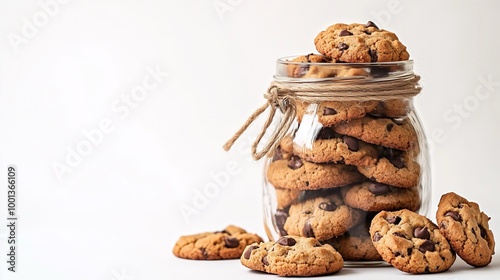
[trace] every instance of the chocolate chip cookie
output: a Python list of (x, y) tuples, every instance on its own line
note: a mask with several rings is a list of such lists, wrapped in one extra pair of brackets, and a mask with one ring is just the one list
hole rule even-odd
[(319, 163), (344, 163), (350, 165), (362, 166), (366, 165), (375, 164), (377, 160), (378, 154), (377, 148), (371, 145), (352, 137), (338, 134), (331, 127), (323, 127), (318, 133), (314, 139), (300, 141), (303, 142), (310, 142), (302, 145), (293, 142), (295, 140), (292, 135), (285, 136), (280, 143), (280, 146), (284, 151), (298, 155), (299, 157), (308, 161)]
[(314, 41), (317, 51), (325, 56), (330, 58), (334, 61), (356, 63), (377, 62), (400, 61), (409, 59), (409, 54), (405, 45), (400, 42), (398, 37), (392, 32), (378, 28), (374, 23), (370, 21), (366, 24), (352, 23), (354, 24), (346, 24), (340, 23), (330, 26), (325, 30), (320, 32), (316, 37)]
[(359, 172), (371, 180), (384, 184), (405, 188), (414, 188), (418, 186), (420, 182), (420, 166), (414, 159), (415, 152), (413, 150), (404, 152), (400, 150), (391, 149), (382, 147), (380, 151), (380, 156), (375, 164), (363, 166), (357, 166)]
[(255, 234), (248, 233), (243, 229), (233, 225), (229, 225), (222, 231), (200, 233), (191, 235), (181, 236), (173, 247), (173, 254), (178, 257), (181, 258), (197, 260), (210, 260), (233, 259), (238, 259), (247, 245), (254, 243), (263, 242), (262, 238)]
[(480, 267), (488, 265), (491, 261), (495, 245), (493, 233), (489, 228), (489, 222), (490, 218), (480, 209), (477, 203), (469, 201), (465, 198), (455, 193), (452, 192), (442, 195), (439, 202), (436, 216), (437, 222), (442, 233), (448, 240), (452, 247), (463, 260), (471, 266)]
[(288, 234), (309, 237), (314, 237), (320, 241), (330, 239), (343, 234), (357, 222), (353, 216), (353, 212), (349, 207), (345, 205), (338, 191), (333, 191), (330, 195), (313, 198), (304, 201), (290, 206), (288, 217), (284, 225), (284, 228)]
[(400, 188), (374, 182), (363, 182), (363, 183), (345, 187), (341, 189), (345, 203), (351, 207), (368, 211), (378, 211), (385, 210), (390, 211), (394, 210), (407, 209), (414, 211), (418, 210), (420, 206), (420, 196), (418, 188)]
[(370, 116), (365, 116), (365, 117), (345, 122), (340, 123), (334, 126), (335, 131), (341, 134), (357, 138), (369, 143), (395, 149), (403, 150), (407, 150), (417, 145), (417, 135), (415, 129), (408, 119), (403, 119), (377, 118)]
[(370, 233), (372, 241), (375, 247), (384, 260), (400, 270), (405, 272), (414, 274), (427, 273), (434, 273), (448, 270), (454, 262), (456, 258), (455, 253), (446, 239), (435, 224), (427, 218), (415, 212), (405, 209), (393, 212), (383, 211), (379, 212), (372, 220), (370, 228)]
[(365, 178), (357, 171), (356, 167), (342, 164), (324, 163), (320, 164), (306, 161), (295, 155), (287, 159), (277, 159), (269, 163), (267, 170), (267, 180), (275, 187), (302, 190), (311, 190), (337, 187), (362, 181)]
[(373, 213), (366, 212), (361, 222), (356, 225), (343, 235), (336, 238), (330, 239), (322, 242), (332, 245), (342, 256), (345, 261), (380, 261), (382, 258), (375, 248), (371, 239), (369, 231), (370, 224), (373, 217)]
[(318, 122), (324, 126), (329, 127), (339, 123), (363, 117), (368, 113), (374, 111), (378, 104), (376, 101), (326, 101), (318, 104), (305, 102), (296, 102), (296, 110), (298, 122), (301, 123), (305, 116), (313, 117), (317, 115)]
[(316, 239), (296, 236), (283, 236), (275, 242), (256, 243), (246, 247), (244, 252), (240, 258), (241, 263), (246, 267), (253, 270), (261, 271), (282, 276), (314, 276), (330, 274), (337, 272), (343, 268), (343, 260), (341, 255), (331, 246), (327, 244), (323, 245), (319, 243)]

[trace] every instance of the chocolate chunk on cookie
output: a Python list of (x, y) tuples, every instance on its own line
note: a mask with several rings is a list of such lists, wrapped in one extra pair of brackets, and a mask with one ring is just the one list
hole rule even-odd
[(409, 60), (409, 54), (405, 46), (400, 42), (398, 37), (392, 32), (386, 30), (380, 29), (375, 25), (369, 23), (365, 24), (354, 23), (352, 24), (344, 24), (340, 23), (330, 26), (325, 30), (320, 32), (316, 37), (314, 41), (317, 51), (325, 56), (330, 58), (335, 61), (357, 63), (398, 61)]
[(318, 163), (314, 163), (306, 161), (295, 155), (287, 159), (281, 159), (270, 162), (267, 171), (267, 180), (275, 187), (302, 190), (312, 190), (337, 187), (362, 181), (364, 178), (357, 170), (355, 166), (350, 166), (342, 164)]
[(420, 206), (420, 196), (418, 188), (400, 188), (374, 182), (363, 182), (363, 183), (345, 187), (341, 189), (345, 203), (351, 207), (368, 211), (378, 211), (385, 210), (390, 211), (394, 210), (407, 209), (414, 211), (418, 210)]
[(405, 209), (397, 211), (381, 211), (373, 218), (370, 228), (370, 236), (375, 247), (384, 260), (400, 270), (409, 273), (417, 274), (424, 273), (434, 273), (448, 270), (454, 262), (456, 258), (455, 253), (446, 239), (435, 224), (427, 218), (415, 212)]
[(314, 237), (321, 241), (329, 239), (343, 234), (357, 222), (353, 216), (353, 212), (349, 207), (345, 205), (339, 192), (335, 191), (327, 196), (315, 197), (290, 206), (288, 219), (286, 221), (284, 227), (287, 233), (289, 234), (307, 237)]
[(408, 119), (398, 120), (387, 118), (377, 118), (366, 116), (365, 117), (337, 124), (334, 127), (335, 131), (341, 134), (351, 136), (373, 144), (395, 149), (406, 150), (416, 146), (418, 138), (416, 132)]
[(255, 234), (248, 233), (243, 229), (232, 225), (230, 225), (221, 231), (200, 233), (191, 235), (181, 236), (173, 247), (173, 254), (178, 257), (181, 258), (197, 260), (210, 260), (233, 259), (238, 259), (247, 245), (257, 242), (263, 242), (262, 238)]
[(463, 260), (471, 266), (480, 267), (488, 265), (491, 261), (495, 245), (493, 233), (489, 228), (489, 222), (490, 218), (480, 209), (477, 203), (469, 201), (465, 198), (455, 193), (451, 192), (441, 196), (438, 206), (436, 217), (437, 222), (442, 233), (448, 240), (452, 247)]
[(311, 139), (307, 144), (300, 145), (296, 143), (291, 135), (284, 137), (280, 143), (281, 148), (286, 152), (293, 153), (308, 161), (319, 163), (344, 163), (350, 165), (362, 166), (366, 165), (373, 164), (377, 161), (378, 153), (377, 148), (372, 145), (352, 137), (338, 134), (331, 127), (323, 127), (317, 134), (315, 140)]
[(246, 267), (253, 270), (261, 271), (282, 276), (314, 276), (330, 274), (337, 272), (343, 268), (343, 260), (341, 255), (331, 246), (327, 244), (321, 245), (316, 239), (290, 235), (281, 237), (275, 242), (272, 241), (258, 244), (257, 243), (247, 246), (240, 259), (241, 263)]

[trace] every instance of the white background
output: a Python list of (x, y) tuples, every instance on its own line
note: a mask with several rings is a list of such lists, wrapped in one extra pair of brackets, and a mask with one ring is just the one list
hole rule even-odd
[[(179, 235), (222, 229), (232, 223), (264, 236), (260, 198), (262, 163), (250, 159), (249, 147), (263, 120), (258, 121), (228, 153), (221, 147), (254, 110), (265, 102), (262, 95), (272, 79), (276, 58), (315, 52), (313, 41), (317, 33), (334, 23), (374, 21), (379, 27), (396, 32), (416, 63), (415, 70), (422, 78), (423, 92), (415, 101), (432, 148), (432, 199), (429, 217), (433, 219), (440, 194), (454, 191), (480, 204), (483, 210), (492, 217), (490, 227), (500, 237), (500, 212), (498, 175), (500, 107), (500, 58), (498, 33), (500, 1), (254, 1), (237, 0), (143, 1), (61, 1), (37, 0), (33, 1), (0, 1), (0, 179), (0, 279), (84, 279), (143, 280), (183, 278), (187, 279), (228, 277), (240, 279), (272, 276), (250, 272), (236, 261), (200, 262), (177, 259), (170, 252)], [(18, 167), (17, 245), (17, 273), (7, 272), (7, 168), (11, 163)], [(449, 272), (432, 276), (446, 279), (492, 278), (495, 272), (498, 276), (500, 263), (496, 255), (491, 266), (473, 270), (459, 259)], [(347, 278), (407, 276), (391, 267), (374, 269), (345, 267), (337, 276)], [(218, 186), (207, 201), (196, 200), (206, 186)], [(183, 216), (179, 210), (190, 206), (196, 211)], [(138, 95), (144, 81), (150, 88)], [(74, 156), (78, 148), (85, 153)], [(481, 80), (491, 81), (486, 88)]]

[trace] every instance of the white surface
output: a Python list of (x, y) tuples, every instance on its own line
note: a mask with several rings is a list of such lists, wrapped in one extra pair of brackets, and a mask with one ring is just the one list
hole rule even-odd
[[(270, 277), (250, 272), (236, 262), (196, 262), (177, 259), (170, 254), (173, 244), (180, 235), (218, 229), (233, 223), (264, 236), (260, 206), (261, 163), (250, 161), (249, 144), (260, 128), (261, 120), (250, 129), (229, 153), (220, 147), (264, 100), (262, 96), (272, 78), (275, 59), (284, 56), (314, 52), (313, 39), (317, 33), (335, 22), (365, 22), (372, 19), (382, 28), (394, 31), (407, 46), (416, 64), (416, 72), (422, 76), (423, 93), (417, 98), (417, 107), (433, 147), (432, 162), (432, 214), (442, 193), (454, 191), (479, 203), (490, 216), (493, 232), (500, 236), (500, 210), (497, 174), (499, 156), (500, 58), (498, 32), (500, 3), (495, 1), (319, 1), (307, 5), (304, 1), (246, 1), (242, 0), (192, 1), (69, 1), (47, 8), (40, 4), (50, 0), (0, 1), (0, 177), (5, 183), (8, 164), (16, 164), (19, 170), (18, 215), (18, 272), (6, 271), (6, 186), (0, 187), (0, 279), (115, 279), (155, 280), (184, 275), (184, 279), (255, 278)], [(492, 278), (500, 272), (496, 255), (491, 266), (481, 269), (471, 269), (458, 260), (450, 272), (429, 276), (447, 279)], [(386, 268), (345, 268), (338, 276), (344, 278), (407, 276), (394, 269)], [(55, 162), (66, 164), (66, 157), (78, 147), (88, 148), (88, 153), (59, 178), (52, 168)], [(192, 206), (198, 192), (216, 185), (213, 195), (188, 218), (181, 216), (180, 207)], [(494, 81), (488, 91), (480, 87), (480, 101), (474, 94), (482, 79)], [(151, 89), (127, 102), (143, 82)], [(17, 47), (10, 42), (14, 34), (25, 38)], [(93, 146), (86, 146), (86, 133), (96, 137)], [(216, 180), (224, 172), (232, 172), (224, 183)], [(148, 70), (160, 72), (155, 81)], [(464, 112), (456, 111), (459, 105), (469, 109)], [(95, 135), (102, 125), (102, 138)]]

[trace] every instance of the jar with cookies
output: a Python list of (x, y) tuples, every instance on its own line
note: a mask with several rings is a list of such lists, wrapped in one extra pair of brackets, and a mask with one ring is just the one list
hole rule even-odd
[(276, 72), (265, 95), (266, 101), (226, 145), (227, 150), (252, 121), (264, 112), (269, 110), (269, 116), (252, 147), (253, 159), (263, 159), (263, 206), (265, 231), (271, 241), (286, 235), (313, 237), (323, 244), (330, 244), (341, 254), (346, 263), (373, 265), (382, 264), (382, 259), (371, 241), (369, 230), (371, 219), (379, 212), (406, 209), (425, 215), (429, 206), (431, 183), (428, 148), (423, 127), (413, 103), (414, 98), (422, 91), (418, 76), (413, 70), (414, 63), (406, 47), (393, 32), (379, 28), (374, 22), (363, 24), (335, 24), (318, 33), (314, 40), (315, 51), (308, 54), (279, 58), (276, 62)]

